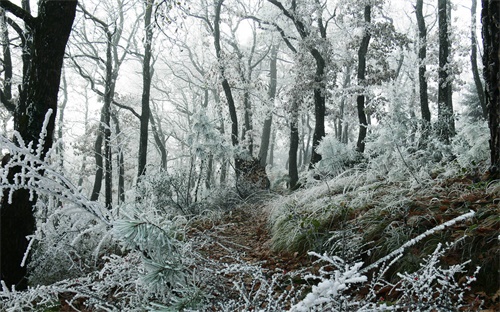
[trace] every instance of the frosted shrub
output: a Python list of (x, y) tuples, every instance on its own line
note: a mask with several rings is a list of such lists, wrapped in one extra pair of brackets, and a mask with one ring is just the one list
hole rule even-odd
[(312, 275), (308, 275), (304, 278), (309, 278), (320, 279), (319, 283), (313, 287), (311, 292), (301, 301), (292, 307), (291, 311), (303, 312), (314, 311), (351, 311), (359, 307), (359, 303), (349, 295), (349, 290), (352, 290), (352, 286), (356, 284), (362, 284), (367, 281), (367, 277), (359, 272), (363, 264), (361, 261), (352, 265), (347, 264), (341, 259), (337, 257), (330, 257), (326, 255), (321, 255), (311, 252), (309, 254), (317, 257), (335, 269), (333, 271), (322, 268), (319, 276)]
[(419, 270), (410, 274), (408, 273), (398, 274), (400, 280), (394, 288), (396, 291), (401, 292), (402, 296), (397, 302), (398, 307), (413, 311), (460, 311), (469, 306), (464, 300), (464, 293), (470, 288), (470, 284), (477, 279), (475, 277), (479, 270), (479, 266), (472, 276), (467, 276), (463, 282), (457, 281), (458, 274), (462, 274), (468, 272), (465, 268), (470, 261), (444, 268), (441, 265), (441, 259), (445, 254), (453, 245), (451, 244), (444, 248), (439, 243), (434, 252), (424, 259)]
[[(468, 261), (457, 265), (453, 265), (447, 268), (442, 266), (440, 260), (455, 244), (449, 244), (444, 249), (440, 243), (433, 253), (422, 261), (420, 268), (417, 272), (397, 274), (400, 280), (392, 284), (385, 281), (385, 274), (400, 258), (404, 251), (426, 237), (462, 221), (474, 216), (474, 212), (468, 212), (425, 232), (404, 244), (386, 256), (365, 267), (362, 262), (349, 263), (338, 257), (325, 254), (321, 255), (313, 252), (308, 253), (318, 258), (322, 262), (327, 264), (319, 270), (319, 275), (305, 275), (306, 279), (320, 280), (318, 284), (312, 287), (312, 291), (302, 300), (292, 307), (291, 311), (422, 311), (458, 311), (471, 306), (464, 301), (464, 294), (469, 288), (470, 283), (474, 281), (479, 267), (472, 276), (466, 277), (464, 282), (457, 281), (458, 275), (466, 272)], [(399, 298), (389, 306), (385, 304), (386, 299), (378, 297), (376, 291), (386, 287), (392, 290), (388, 293), (397, 292), (401, 294)], [(368, 292), (366, 296), (356, 297), (362, 287)], [(369, 280), (367, 276), (368, 272), (373, 272)]]
[(322, 159), (316, 168), (320, 172), (327, 175), (337, 175), (344, 171), (346, 168), (350, 167), (357, 161), (359, 156), (352, 146), (339, 142), (333, 135), (325, 136), (317, 148), (317, 152), (322, 155)]
[[(258, 311), (265, 312), (284, 311), (289, 309), (290, 304), (295, 303), (303, 291), (300, 289), (295, 289), (293, 283), (293, 278), (300, 278), (299, 273), (286, 273), (280, 270), (272, 272), (264, 269), (257, 264), (248, 264), (240, 262), (241, 263), (228, 264), (217, 271), (217, 275), (229, 276), (232, 283), (232, 289), (235, 293), (235, 299), (223, 300), (218, 303), (218, 311), (225, 311), (229, 312), (236, 311)], [(283, 284), (290, 284), (289, 288), (284, 289)]]
[(173, 215), (181, 214), (185, 215), (197, 213), (197, 208), (192, 194), (190, 184), (189, 171), (182, 169), (173, 169), (168, 172), (162, 169), (154, 170), (150, 170), (146, 175), (142, 176), (137, 185), (137, 196), (143, 201), (147, 201), (149, 205), (153, 206), (164, 214)]
[[(13, 192), (19, 189), (28, 189), (33, 196), (36, 192), (38, 199), (35, 209), (37, 231), (29, 237), (30, 243), (24, 259), (30, 258), (30, 268), (31, 274), (29, 278), (31, 284), (47, 284), (63, 279), (81, 275), (91, 271), (98, 266), (98, 260), (104, 249), (109, 248), (111, 244), (108, 233), (110, 214), (100, 203), (90, 201), (75, 184), (63, 174), (58, 162), (52, 159), (54, 150), (50, 150), (43, 158), (41, 148), (46, 134), (43, 130), (38, 141), (38, 149), (33, 149), (33, 142), (24, 142), (19, 133), (14, 132), (16, 143), (5, 137), (0, 135), (0, 146), (10, 152), (10, 161), (0, 168), (0, 198), (6, 189), (10, 201)], [(12, 179), (7, 179), (10, 170), (17, 172)]]
[(489, 129), (487, 124), (485, 121), (469, 122), (466, 119), (464, 126), (460, 127), (456, 135), (453, 139), (452, 148), (454, 155), (457, 155), (457, 161), (462, 168), (474, 168), (480, 165), (482, 162), (486, 162), (489, 158), (490, 154), (489, 149), (488, 137)]
[(53, 283), (60, 280), (82, 276), (99, 268), (102, 263), (101, 256), (109, 251), (116, 245), (109, 234), (109, 227), (73, 204), (68, 204), (58, 208), (45, 219), (39, 217), (36, 232), (33, 236), (34, 243), (29, 269), (30, 273), (29, 280), (32, 285)]

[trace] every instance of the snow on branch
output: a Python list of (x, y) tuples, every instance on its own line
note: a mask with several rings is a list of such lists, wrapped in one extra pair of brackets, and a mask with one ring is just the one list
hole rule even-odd
[(91, 201), (83, 194), (80, 189), (61, 173), (60, 173), (56, 163), (52, 164), (50, 159), (52, 149), (43, 157), (42, 145), (47, 135), (46, 128), (51, 111), (49, 111), (45, 117), (44, 128), (41, 132), (36, 150), (34, 149), (33, 142), (26, 143), (17, 131), (13, 134), (15, 140), (11, 140), (0, 134), (0, 146), (10, 154), (10, 159), (0, 169), (0, 201), (4, 196), (8, 196), (8, 202), (12, 204), (12, 197), (14, 192), (20, 189), (26, 189), (30, 191), (30, 199), (34, 199), (34, 194), (53, 196), (62, 201), (68, 201), (73, 203), (103, 222), (108, 225), (110, 224), (109, 217), (100, 203)]
[(377, 261), (361, 270), (360, 273), (364, 273), (379, 266), (380, 264), (385, 262), (392, 258), (397, 256), (401, 254), (409, 247), (414, 245), (426, 237), (438, 231), (440, 231), (457, 223), (473, 217), (475, 214), (475, 212), (471, 210), (471, 211), (448, 221), (433, 228), (428, 230), (414, 238), (410, 240), (404, 244), (399, 248), (395, 250), (386, 256), (378, 260)]

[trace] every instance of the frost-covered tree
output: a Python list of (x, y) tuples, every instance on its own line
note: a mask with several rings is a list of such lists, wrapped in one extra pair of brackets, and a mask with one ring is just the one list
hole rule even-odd
[[(55, 125), (59, 87), (64, 54), (75, 16), (77, 1), (55, 1), (39, 0), (37, 16), (33, 16), (29, 10), (26, 1), (24, 8), (20, 7), (9, 1), (1, 1), (0, 6), (8, 12), (23, 21), (26, 29), (31, 35), (25, 40), (30, 40), (28, 54), (23, 60), (24, 64), (23, 81), (20, 87), (19, 99), (14, 115), (14, 127), (20, 134), (24, 142), (33, 142), (34, 149), (37, 144), (44, 144), (40, 147), (42, 151), (42, 159), (52, 146)], [(16, 191), (9, 197), (8, 192), (3, 194), (1, 205), (1, 256), (0, 274), (2, 279), (9, 285), (15, 285), (18, 289), (27, 287), (26, 274), (26, 266), (20, 266), (28, 243), (26, 236), (32, 234), (35, 228), (35, 219), (33, 215), (33, 205), (36, 200), (36, 196), (30, 196), (30, 191), (21, 189)], [(51, 112), (46, 128), (46, 139), (39, 143), (38, 139), (43, 127), (45, 116), (50, 110)], [(13, 179), (17, 172), (16, 167), (9, 172), (9, 176)]]
[(452, 81), (451, 68), (449, 60), (451, 51), (451, 46), (449, 30), (451, 25), (450, 20), (451, 4), (449, 0), (438, 0), (438, 14), (439, 36), (439, 57), (438, 104), (438, 119), (437, 130), (440, 137), (443, 141), (448, 143), (455, 132), (455, 124), (453, 115), (452, 92)]
[(483, 60), (485, 82), (486, 90), (486, 103), (488, 108), (490, 133), (491, 166), (490, 170), (493, 178), (500, 176), (500, 79), (498, 75), (500, 71), (500, 2), (492, 0), (482, 0), (482, 19), (483, 23), (482, 27), (484, 51)]

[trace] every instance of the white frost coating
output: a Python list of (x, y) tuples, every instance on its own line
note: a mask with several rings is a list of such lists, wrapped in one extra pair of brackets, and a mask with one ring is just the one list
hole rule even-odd
[(52, 114), (53, 110), (52, 109), (48, 109), (44, 120), (39, 138), (38, 143), (36, 154), (37, 156), (41, 156), (42, 154), (43, 148), (45, 141), (46, 136), (47, 138), (47, 129), (48, 123)]
[(438, 231), (440, 231), (446, 228), (464, 220), (471, 218), (475, 215), (475, 212), (471, 210), (470, 212), (462, 215), (446, 222), (431, 229), (430, 229), (416, 237), (412, 239), (404, 244), (399, 248), (360, 271), (360, 273), (364, 273), (374, 268), (392, 258), (404, 252), (405, 249), (414, 245), (424, 238)]
[[(362, 261), (351, 266), (346, 266), (346, 270), (343, 272), (336, 270), (332, 279), (324, 280), (312, 288), (312, 292), (307, 295), (304, 299), (294, 306), (292, 307), (290, 311), (304, 312), (309, 311), (315, 311), (314, 307), (334, 301), (337, 298), (341, 298), (342, 292), (349, 288), (349, 284), (362, 283), (367, 282), (367, 277), (359, 274), (359, 270), (363, 264)], [(326, 256), (320, 258), (323, 259), (327, 258)]]
[(20, 265), (22, 267), (24, 267), (28, 256), (33, 244), (35, 240), (35, 239), (34, 235), (30, 235), (26, 237), (29, 241), (29, 243), (24, 254), (22, 261)]

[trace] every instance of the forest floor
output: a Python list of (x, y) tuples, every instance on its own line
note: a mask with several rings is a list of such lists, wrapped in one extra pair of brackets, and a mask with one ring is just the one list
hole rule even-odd
[[(207, 223), (195, 223), (188, 235), (204, 237), (199, 249), (201, 254), (219, 264), (244, 264), (260, 266), (269, 280), (275, 274), (297, 271), (310, 271), (317, 272), (319, 265), (314, 263), (314, 259), (305, 253), (277, 252), (272, 249), (269, 222), (269, 208), (264, 204), (255, 204), (245, 203), (225, 213), (219, 221)], [(476, 210), (475, 221), (464, 224), (458, 224), (447, 230), (447, 238), (455, 239), (464, 234), (470, 237), (469, 242), (463, 246), (475, 255), (470, 266), (474, 267), (477, 265), (486, 266), (487, 276), (500, 279), (500, 272), (498, 272), (499, 252), (498, 236), (500, 232), (500, 201), (495, 195), (487, 192), (472, 179), (465, 178), (441, 183), (428, 197), (416, 196), (410, 206), (407, 218), (411, 220), (428, 220), (418, 224), (419, 227), (430, 228), (456, 217), (463, 211)], [(485, 290), (479, 281), (467, 296), (468, 301), (481, 300), (485, 303), (482, 308), (476, 311), (500, 311), (500, 291)], [(230, 298), (229, 290), (234, 288), (235, 277), (228, 272), (226, 285), (213, 293), (216, 297), (218, 293), (224, 292), (224, 297)], [(451, 265), (463, 261), (463, 249), (447, 256), (444, 260), (445, 265)], [(250, 275), (239, 280), (247, 289), (247, 294), (255, 290), (255, 282)], [(409, 251), (422, 260), (426, 255), (420, 254), (416, 248)], [(241, 297), (241, 291), (232, 295)], [(405, 225), (407, 221), (400, 220)]]

